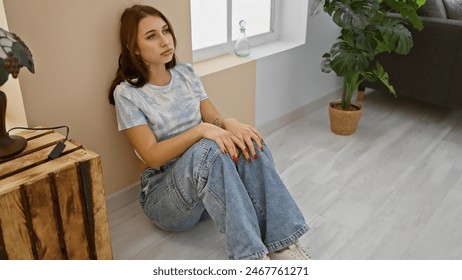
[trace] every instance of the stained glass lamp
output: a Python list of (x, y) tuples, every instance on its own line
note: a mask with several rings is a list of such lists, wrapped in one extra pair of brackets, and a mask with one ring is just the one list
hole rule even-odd
[[(16, 35), (0, 28), (0, 87), (7, 81), (10, 74), (13, 78), (17, 78), (21, 67), (26, 66), (31, 73), (34, 73), (34, 66), (31, 52), (22, 40)], [(10, 136), (7, 132), (5, 123), (7, 103), (7, 98), (5, 93), (0, 90), (0, 159), (8, 158), (20, 153), (27, 146), (27, 142), (25, 138), (15, 135)]]

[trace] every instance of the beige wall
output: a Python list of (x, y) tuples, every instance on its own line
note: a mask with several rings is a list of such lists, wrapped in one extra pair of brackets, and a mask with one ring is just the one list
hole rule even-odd
[[(21, 73), (20, 82), (29, 126), (43, 125), (47, 126), (66, 125), (70, 126), (70, 137), (101, 155), (105, 182), (106, 194), (110, 195), (137, 182), (139, 177), (139, 165), (126, 138), (117, 129), (113, 107), (107, 103), (107, 91), (116, 70), (119, 51), (117, 34), (119, 21), (123, 9), (135, 3), (150, 4), (160, 9), (173, 23), (179, 43), (178, 54), (180, 62), (192, 62), (189, 0), (160, 0), (140, 1), (118, 0), (3, 0), (10, 29), (18, 34), (27, 44), (32, 51), (36, 69), (35, 76), (25, 71)], [(217, 106), (227, 116), (235, 116), (250, 124), (254, 123), (255, 62), (249, 62), (233, 68), (202, 76), (206, 90)], [(237, 91), (243, 98), (236, 96)]]
[(228, 117), (234, 117), (245, 123), (255, 126), (255, 112), (256, 72), (256, 60), (239, 58), (233, 55), (228, 55), (218, 59), (201, 62), (195, 65), (195, 68), (201, 78), (204, 87), (209, 97), (223, 116)]

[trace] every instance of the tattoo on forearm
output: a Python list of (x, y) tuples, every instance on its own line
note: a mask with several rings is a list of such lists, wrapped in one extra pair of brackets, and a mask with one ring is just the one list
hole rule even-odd
[(220, 116), (218, 116), (213, 120), (212, 124), (217, 126), (220, 127), (221, 127), (220, 124)]

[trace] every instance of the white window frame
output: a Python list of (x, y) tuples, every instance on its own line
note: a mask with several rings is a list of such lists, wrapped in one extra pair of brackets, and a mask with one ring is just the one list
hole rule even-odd
[[(193, 62), (197, 62), (227, 54), (233, 53), (235, 40), (232, 40), (232, 29), (237, 27), (232, 27), (232, 0), (227, 0), (227, 42), (222, 44), (217, 45), (199, 49), (193, 51)], [(266, 33), (248, 37), (249, 40), (252, 47), (254, 47), (276, 41), (279, 37), (279, 24), (280, 4), (280, 0), (271, 0), (271, 8), (270, 31)]]

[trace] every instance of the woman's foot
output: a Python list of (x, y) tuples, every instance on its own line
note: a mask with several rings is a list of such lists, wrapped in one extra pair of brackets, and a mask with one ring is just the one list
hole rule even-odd
[(289, 246), (278, 251), (273, 252), (268, 254), (268, 257), (272, 260), (308, 260), (312, 258), (301, 248), (301, 247), (298, 241), (297, 242)]

